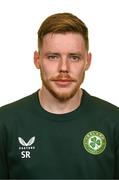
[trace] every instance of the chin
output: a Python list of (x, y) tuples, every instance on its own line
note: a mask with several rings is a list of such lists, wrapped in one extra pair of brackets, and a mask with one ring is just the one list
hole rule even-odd
[(61, 102), (64, 102), (69, 100), (74, 96), (75, 96), (78, 91), (79, 91), (79, 87), (77, 88), (75, 88), (71, 90), (63, 90), (65, 89), (61, 90), (60, 89), (56, 91), (54, 89), (50, 89), (49, 91), (55, 98)]
[(75, 85), (73, 84), (68, 87), (58, 87), (53, 83), (49, 83), (48, 81), (44, 80), (43, 81), (43, 85), (48, 91), (51, 95), (61, 102), (64, 102), (69, 100), (76, 95), (79, 90), (80, 86), (80, 83), (76, 83)]

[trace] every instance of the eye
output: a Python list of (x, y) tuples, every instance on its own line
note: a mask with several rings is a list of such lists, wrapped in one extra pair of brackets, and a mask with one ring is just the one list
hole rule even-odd
[(75, 55), (71, 55), (70, 57), (71, 61), (78, 61), (82, 58), (79, 56)]
[(51, 60), (57, 60), (58, 58), (58, 56), (54, 55), (48, 55), (48, 59)]

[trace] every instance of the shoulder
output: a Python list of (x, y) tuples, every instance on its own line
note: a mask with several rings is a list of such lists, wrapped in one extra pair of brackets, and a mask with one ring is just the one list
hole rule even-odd
[(93, 102), (95, 106), (97, 106), (102, 109), (103, 108), (105, 110), (111, 111), (115, 111), (119, 112), (119, 107), (118, 107), (115, 105), (111, 103), (97, 97), (93, 96), (91, 96)]
[(119, 107), (115, 106), (117, 105), (112, 104), (109, 102), (95, 96), (93, 96), (89, 94), (85, 91), (84, 90), (84, 94), (87, 99), (88, 104), (90, 109), (91, 109), (97, 112), (111, 114), (115, 115), (114, 114), (119, 116)]
[(36, 92), (32, 94), (16, 101), (9, 104), (5, 105), (1, 107), (0, 108), (0, 121), (3, 121), (1, 120), (9, 117), (10, 118), (11, 116), (15, 116), (17, 113), (17, 115), (21, 113), (24, 113), (26, 111), (30, 111), (30, 108), (31, 110), (34, 103), (34, 101), (37, 95), (37, 92)]

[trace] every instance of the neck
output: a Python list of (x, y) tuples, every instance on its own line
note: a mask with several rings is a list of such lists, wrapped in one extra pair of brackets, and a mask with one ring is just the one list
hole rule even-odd
[(57, 114), (61, 114), (68, 113), (73, 111), (78, 107), (79, 107), (81, 102), (81, 98), (83, 93), (81, 89), (80, 88), (78, 92), (77, 90), (77, 92), (73, 97), (66, 101), (62, 102), (61, 102), (49, 93), (47, 90), (45, 92), (42, 88), (39, 92), (39, 100), (42, 107), (47, 111), (51, 113)]

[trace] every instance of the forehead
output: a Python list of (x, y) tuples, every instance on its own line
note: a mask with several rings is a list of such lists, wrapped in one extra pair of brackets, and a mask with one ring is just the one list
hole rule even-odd
[(81, 34), (77, 33), (67, 33), (63, 34), (57, 33), (54, 34), (50, 33), (46, 35), (45, 35), (43, 39), (42, 50), (48, 49), (47, 50), (47, 51), (54, 50), (56, 51), (61, 50), (65, 50), (63, 49), (67, 50), (71, 51), (71, 50), (73, 51), (84, 50), (86, 49), (85, 44), (85, 42)]

